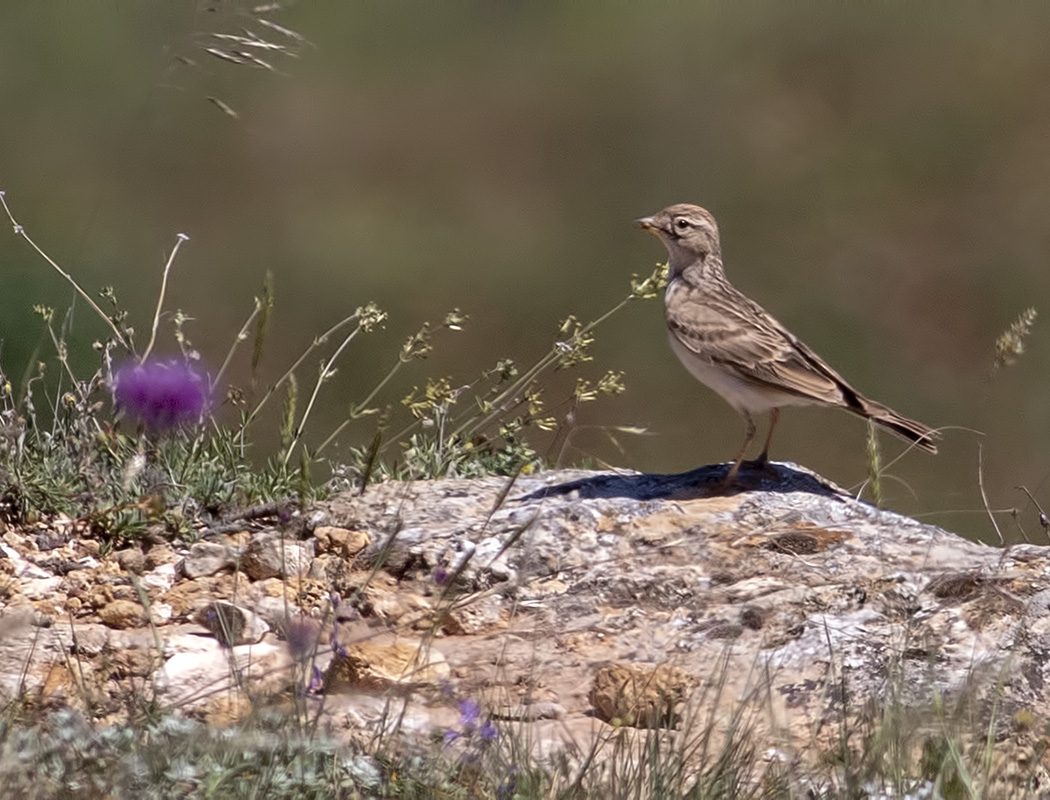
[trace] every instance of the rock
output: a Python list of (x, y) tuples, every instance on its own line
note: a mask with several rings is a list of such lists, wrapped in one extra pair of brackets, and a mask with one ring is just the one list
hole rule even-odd
[(515, 571), (509, 564), (510, 553), (505, 549), (505, 543), (500, 537), (489, 537), (479, 541), (472, 555), (476, 570), (480, 568), (499, 581), (509, 580), (515, 577)]
[[(176, 579), (176, 571), (174, 563), (164, 563), (159, 565), (142, 575), (141, 579), (141, 583), (147, 590), (152, 589), (164, 592), (174, 586)], [(147, 566), (150, 561), (147, 559)]]
[[(329, 579), (329, 573), (326, 564), (315, 557), (310, 563), (310, 567), (306, 574), (309, 580), (327, 582)], [(336, 557), (341, 565), (345, 563), (341, 557)], [(336, 571), (333, 575), (339, 575)]]
[(208, 698), (200, 710), (200, 716), (206, 725), (221, 728), (231, 726), (247, 718), (253, 709), (252, 699), (240, 691), (233, 693), (225, 693)]
[(244, 608), (222, 601), (214, 601), (200, 609), (194, 616), (194, 621), (208, 629), (222, 644), (230, 646), (258, 643), (270, 629), (264, 620), (258, 615)]
[(345, 648), (333, 659), (324, 676), (323, 688), (325, 693), (335, 693), (351, 690), (384, 691), (396, 689), (404, 691), (423, 685), (436, 685), (439, 681), (447, 680), (450, 674), (449, 667), (443, 655), (435, 650), (425, 646), (423, 642), (387, 644), (371, 642), (360, 642)]
[(298, 608), (293, 602), (289, 602), (287, 598), (264, 595), (253, 602), (253, 609), (266, 623), (271, 629), (282, 635), (286, 628), (289, 620), (298, 614)]
[(59, 663), (64, 655), (56, 638), (42, 637), (32, 626), (13, 623), (0, 640), (0, 698), (5, 704), (30, 692), (36, 691), (45, 683), (52, 664)]
[(343, 558), (351, 558), (371, 544), (371, 538), (367, 532), (330, 526), (322, 526), (313, 531), (317, 541), (317, 554), (332, 553)]
[(523, 703), (513, 706), (500, 706), (493, 709), (491, 716), (495, 719), (522, 721), (534, 721), (544, 719), (562, 719), (566, 713), (566, 709), (558, 703), (547, 701), (542, 701), (535, 703)]
[(20, 554), (18, 550), (8, 545), (0, 545), (0, 549), (4, 552), (14, 568), (13, 573), (16, 577), (30, 579), (47, 579), (52, 577), (51, 573), (46, 570), (39, 567), (30, 560)]
[(126, 629), (144, 626), (148, 623), (148, 617), (141, 604), (130, 600), (113, 600), (98, 611), (101, 622), (114, 629)]
[(241, 564), (243, 570), (253, 581), (276, 577), (286, 578), (299, 576), (308, 572), (314, 555), (314, 541), (299, 542), (287, 540), (274, 533), (261, 533), (254, 536), (244, 552)]
[(77, 539), (76, 544), (78, 552), (85, 556), (91, 557), (99, 559), (101, 551), (101, 545), (97, 540), (91, 539)]
[(243, 577), (227, 573), (178, 582), (170, 589), (160, 594), (157, 599), (171, 605), (174, 617), (186, 617), (210, 602), (216, 600), (228, 600), (233, 598), (238, 587), (238, 576), (241, 587), (245, 582)]
[(171, 707), (192, 710), (200, 714), (231, 722), (248, 713), (252, 707), (249, 698), (261, 698), (287, 691), (292, 685), (295, 675), (284, 647), (274, 642), (226, 647), (214, 639), (186, 634), (170, 636), (165, 645), (172, 653), (156, 673), (155, 681), (161, 702)]
[(411, 591), (384, 577), (378, 577), (369, 583), (364, 592), (365, 605), (370, 615), (386, 621), (391, 627), (405, 626), (430, 629), (435, 619), (432, 601), (415, 591)]
[(110, 668), (111, 676), (118, 679), (131, 677), (146, 678), (150, 677), (162, 661), (161, 655), (154, 649), (141, 648), (143, 649), (122, 649), (114, 651), (108, 662)]
[(145, 568), (149, 570), (154, 570), (163, 565), (172, 564), (176, 561), (177, 557), (174, 550), (170, 545), (165, 543), (152, 546), (145, 552)]
[(93, 608), (97, 610), (102, 608), (109, 604), (116, 598), (112, 587), (105, 583), (100, 584), (92, 584), (86, 587), (86, 602)]
[(34, 539), (36, 546), (40, 552), (45, 552), (57, 549), (68, 543), (73, 535), (68, 531), (57, 531), (59, 532), (46, 531), (35, 536)]
[(20, 586), (22, 594), (26, 597), (33, 600), (38, 600), (53, 597), (59, 590), (63, 582), (63, 578), (59, 577), (48, 577), (46, 578), (36, 578), (20, 581)]
[(189, 552), (182, 562), (182, 573), (191, 579), (210, 576), (223, 570), (236, 568), (238, 560), (238, 552), (224, 545), (208, 542), (197, 542), (192, 545)]
[(173, 609), (170, 604), (159, 602), (152, 602), (149, 606), (149, 616), (151, 623), (157, 626), (161, 626), (166, 624), (173, 618)]
[(8, 557), (12, 557), (11, 550), (15, 555), (28, 556), (39, 552), (32, 537), (12, 530), (7, 530), (4, 534), (0, 535), (0, 551), (4, 552)]
[(332, 553), (326, 553), (315, 556), (308, 575), (312, 578), (327, 584), (339, 580), (340, 576), (346, 573), (348, 565), (345, 559)]
[(310, 612), (329, 606), (330, 585), (323, 584), (308, 577), (298, 577), (293, 580), (278, 578), (270, 578), (258, 581), (251, 585), (251, 591), (258, 600), (252, 601), (257, 604), (263, 602), (262, 597), (279, 598), (283, 605), (286, 601), (288, 613), (295, 613), (300, 609)]
[(72, 655), (94, 657), (104, 652), (112, 637), (116, 635), (112, 630), (103, 625), (96, 623), (82, 623), (71, 628), (66, 625), (60, 625), (55, 628), (56, 639), (61, 647)]
[(76, 700), (83, 684), (83, 675), (78, 682), (67, 665), (58, 663), (49, 671), (44, 680), (43, 685), (39, 690), (40, 696), (55, 704), (67, 704)]
[(162, 633), (156, 632), (148, 628), (121, 630), (110, 630), (107, 643), (109, 648), (114, 651), (136, 649), (148, 649), (155, 650), (160, 643), (166, 657), (174, 652), (167, 647), (169, 641), (185, 636), (188, 631), (195, 631), (196, 626), (184, 624), (179, 626), (174, 626)]
[(261, 596), (253, 604), (254, 612), (281, 638), (287, 640), (290, 649), (295, 653), (314, 652), (319, 642), (327, 643), (332, 626), (331, 616), (324, 618), (325, 625), (322, 631), (322, 620), (311, 616), (296, 605), (279, 597)]
[[(775, 740), (812, 753), (814, 729), (826, 738), (841, 734), (841, 720), (886, 696), (886, 663), (899, 664), (910, 709), (948, 695), (994, 706), (995, 692), (1007, 706), (1050, 716), (1050, 643), (1050, 559), (1050, 548), (1017, 544), (1006, 551), (969, 542), (946, 531), (859, 502), (818, 477), (790, 465), (772, 464), (766, 473), (744, 476), (753, 488), (726, 497), (718, 489), (724, 466), (669, 476), (564, 471), (518, 478), (510, 498), (492, 512), (506, 479), (456, 480), (371, 485), (366, 493), (338, 495), (322, 506), (327, 525), (368, 532), (375, 540), (368, 552), (379, 552), (394, 529), (397, 554), (365, 589), (364, 617), (402, 625), (419, 616), (400, 599), (426, 594), (439, 616), (450, 601), (421, 580), (456, 557), (464, 567), (456, 582), (469, 592), (511, 578), (501, 598), (508, 628), (489, 640), (451, 624), (432, 647), (445, 655), (457, 687), (499, 686), (528, 698), (541, 691), (544, 699), (568, 710), (560, 723), (587, 742), (595, 735), (583, 729), (592, 688), (599, 716), (640, 725), (649, 711), (669, 725), (695, 710), (697, 719), (730, 720), (742, 712), (754, 720), (756, 742)], [(646, 696), (643, 672), (650, 669), (664, 695)], [(845, 669), (849, 684), (848, 711), (837, 697)], [(721, 690), (689, 692), (696, 680)], [(677, 672), (653, 671), (671, 658)], [(498, 571), (487, 566), (502, 549)], [(624, 686), (633, 694), (634, 709), (625, 701)]]
[[(564, 472), (519, 476), (508, 499), (505, 478), (378, 483), (303, 513), (331, 529), (306, 542), (250, 532), (189, 548), (189, 571), (175, 571), (172, 549), (159, 543), (146, 552), (139, 584), (149, 594), (150, 628), (134, 583), (115, 557), (95, 566), (75, 539), (41, 556), (31, 535), (10, 529), (0, 536), (0, 693), (41, 692), (53, 702), (84, 702), (116, 718), (130, 693), (163, 688), (156, 701), (222, 724), (241, 717), (272, 693), (328, 691), (317, 720), (360, 743), (393, 734), (417, 742), (457, 724), (456, 700), (476, 699), (534, 743), (538, 754), (585, 752), (611, 738), (609, 725), (680, 726), (652, 737), (655, 746), (684, 741), (708, 724), (715, 744), (744, 718), (752, 744), (823, 765), (889, 696), (916, 725), (916, 749), (945, 716), (972, 721), (975, 750), (994, 736), (993, 764), (1022, 764), (1025, 775), (1044, 775), (1050, 756), (1035, 746), (1050, 705), (1050, 547), (990, 548), (855, 500), (801, 469), (773, 463), (762, 473), (745, 469), (741, 490), (727, 497), (717, 489), (724, 466), (673, 476)], [(8, 616), (19, 608), (33, 609), (51, 628)], [(233, 572), (239, 553), (256, 550), (252, 572)], [(209, 610), (225, 643), (200, 633)], [(388, 692), (398, 695), (399, 715), (390, 716)], [(356, 555), (344, 555), (366, 538), (374, 542)], [(253, 616), (281, 634), (263, 633)]]
[(23, 606), (8, 610), (4, 610), (0, 615), (0, 640), (10, 638), (29, 633), (31, 628), (39, 625), (35, 609), (30, 606)]
[(700, 683), (696, 678), (683, 670), (668, 665), (614, 664), (598, 670), (588, 697), (599, 719), (615, 724), (643, 728), (675, 728), (678, 724), (688, 692)]
[(138, 548), (127, 548), (114, 553), (114, 557), (122, 569), (128, 572), (138, 575), (142, 574), (145, 568), (145, 557), (142, 551)]
[(251, 542), (252, 534), (250, 530), (240, 530), (233, 532), (228, 532), (223, 534), (219, 537), (219, 541), (223, 544), (227, 546), (235, 547), (239, 552)]
[(503, 601), (499, 595), (490, 594), (475, 598), (459, 599), (451, 604), (442, 617), (442, 630), (451, 635), (477, 634), (506, 628), (508, 618), (503, 613)]

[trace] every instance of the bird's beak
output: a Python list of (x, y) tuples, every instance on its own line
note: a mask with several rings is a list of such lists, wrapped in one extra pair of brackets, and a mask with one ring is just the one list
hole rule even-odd
[(645, 218), (640, 218), (635, 221), (638, 226), (652, 233), (657, 233), (659, 229), (653, 217), (643, 217)]

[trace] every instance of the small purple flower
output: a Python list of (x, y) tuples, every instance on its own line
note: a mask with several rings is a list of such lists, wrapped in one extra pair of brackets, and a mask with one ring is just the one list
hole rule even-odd
[(312, 668), (312, 675), (306, 691), (311, 694), (320, 691), (323, 685), (323, 673), (319, 666), (315, 665)]
[(311, 677), (309, 681), (305, 686), (301, 685), (298, 686), (296, 692), (297, 697), (308, 699), (318, 699), (317, 696), (323, 687), (323, 674), (319, 667), (313, 665), (311, 673)]
[(207, 405), (207, 380), (188, 363), (176, 360), (149, 360), (141, 364), (129, 363), (119, 368), (115, 374), (114, 397), (116, 410), (139, 420), (147, 427), (155, 431), (165, 430), (183, 425), (199, 423)]
[(457, 706), (460, 712), (460, 725), (464, 728), (473, 728), (476, 724), (480, 716), (480, 705), (475, 701), (471, 699), (466, 699), (459, 702)]
[(486, 720), (479, 729), (479, 734), (482, 740), (488, 742), (493, 741), (498, 735), (498, 727), (490, 720)]
[(451, 574), (443, 567), (438, 566), (433, 573), (433, 581), (439, 586), (443, 586), (448, 583)]
[(457, 731), (450, 728), (445, 731), (444, 736), (444, 742), (446, 746), (451, 744), (460, 738), (461, 734)]
[(286, 525), (293, 519), (293, 510), (291, 505), (287, 504), (281, 504), (278, 509), (278, 522), (282, 525)]

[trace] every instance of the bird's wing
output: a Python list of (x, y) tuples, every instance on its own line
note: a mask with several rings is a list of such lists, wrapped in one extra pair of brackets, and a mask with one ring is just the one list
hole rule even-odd
[(846, 381), (810, 349), (762, 308), (727, 284), (724, 292), (713, 293), (685, 284), (670, 294), (667, 300), (667, 325), (680, 343), (706, 361), (729, 370), (748, 382), (822, 402), (850, 407), (858, 406), (859, 396)]

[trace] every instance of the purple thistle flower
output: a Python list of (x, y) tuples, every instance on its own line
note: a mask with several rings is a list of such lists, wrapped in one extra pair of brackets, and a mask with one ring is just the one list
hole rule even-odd
[(114, 380), (114, 399), (117, 410), (139, 420), (147, 427), (155, 431), (165, 430), (187, 424), (198, 424), (207, 406), (207, 380), (188, 363), (176, 360), (150, 360), (141, 364), (131, 363), (124, 365), (117, 370)]
[(312, 655), (316, 648), (320, 633), (318, 624), (314, 620), (302, 617), (289, 620), (285, 633), (286, 641), (290, 655), (296, 661), (303, 661)]

